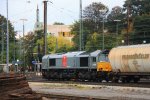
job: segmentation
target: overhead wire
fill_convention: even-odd
[[[76,20],[76,17],[75,17],[77,15],[75,14],[76,12],[69,10],[64,8],[58,7],[54,4],[52,4],[52,6],[55,10],[56,9],[57,12],[61,13],[65,14],[64,13],[70,18],[73,20]],[[60,16],[55,16],[57,15],[52,14],[56,17],[55,18],[57,17],[57,19],[61,19],[60,18]],[[66,17],[62,16],[61,17],[62,17],[66,19]],[[71,15],[72,14],[74,14],[75,16]],[[61,14],[60,13],[60,15],[61,15]]]

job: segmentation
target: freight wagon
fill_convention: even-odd
[[[124,46],[120,46],[112,49],[109,54],[109,58],[112,68],[113,73],[117,73],[116,78],[115,76],[115,81],[121,80],[123,82],[128,82],[132,81],[137,82],[141,79],[139,78],[149,78],[150,74],[150,44],[143,44],[141,45],[136,45]]]

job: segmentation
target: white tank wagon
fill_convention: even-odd
[[[135,82],[139,81],[141,77],[149,77],[150,75],[150,44],[143,44],[141,45],[136,45],[124,46],[120,46],[112,49],[109,54],[109,59],[112,67],[112,71],[115,72],[117,72],[117,76],[116,80],[117,82],[119,78],[120,79],[124,82],[130,82],[132,80]]]

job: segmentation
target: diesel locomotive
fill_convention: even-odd
[[[111,70],[111,68],[108,57],[108,50],[103,51],[99,50],[97,50],[93,52],[79,51],[73,52],[61,53],[45,55],[42,59],[42,74],[44,78],[51,79],[63,79],[68,80],[72,79],[89,80],[101,81],[102,79],[106,79],[108,72],[112,71]],[[102,72],[104,73],[99,73]],[[107,80],[108,82],[108,77]]]

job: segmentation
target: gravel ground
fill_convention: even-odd
[[[72,96],[86,97],[93,98],[107,99],[114,100],[150,100],[150,88],[145,88],[127,87],[114,86],[96,85],[89,85],[75,84],[69,83],[71,84],[59,83],[51,83],[33,82],[29,82],[29,84],[33,91],[38,92],[36,93],[49,94],[65,95]]]

